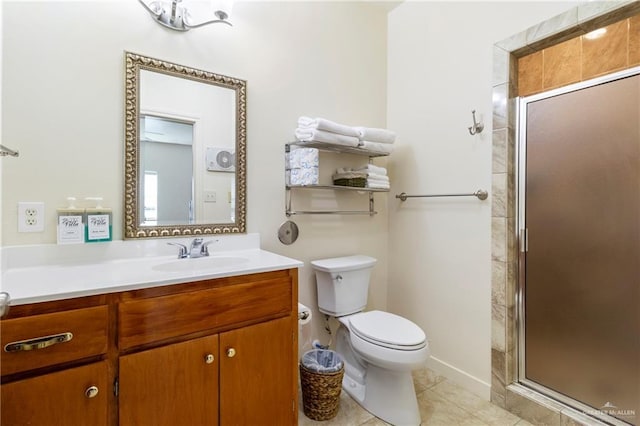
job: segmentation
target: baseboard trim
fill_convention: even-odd
[[[444,376],[448,379],[458,384],[473,393],[488,401],[490,400],[491,385],[478,378],[467,373],[435,357],[431,356],[427,361],[427,367],[436,372]]]

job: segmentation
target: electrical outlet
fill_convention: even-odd
[[[44,202],[18,202],[18,232],[44,232]]]

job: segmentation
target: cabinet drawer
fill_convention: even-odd
[[[236,324],[240,325],[259,321],[263,319],[289,315],[292,309],[292,295],[293,287],[290,277],[272,279],[236,284],[191,292],[144,299],[121,303],[118,308],[118,339],[120,350],[153,342],[198,332],[226,328]]]
[[[98,355],[105,353],[107,349],[108,309],[106,305],[96,307],[31,316],[5,320],[1,322],[2,331],[1,340],[2,347],[1,358],[1,371],[3,376],[9,374],[15,373]],[[72,333],[70,340],[54,343],[55,337],[67,333]],[[19,346],[14,343],[25,343]]]
[[[1,400],[2,407],[1,418],[1,425],[36,425],[59,426],[79,425],[106,426],[108,422],[108,408],[109,392],[113,391],[109,385],[107,360],[83,366],[43,375],[2,385]],[[89,388],[93,388],[94,394],[89,394]]]

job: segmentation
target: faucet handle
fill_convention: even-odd
[[[204,256],[209,256],[209,252],[208,247],[209,244],[214,243],[220,241],[217,239],[213,240],[209,240],[203,243],[201,249],[201,255]]]
[[[169,245],[173,245],[179,247],[179,249],[178,258],[181,259],[188,257],[188,251],[187,247],[183,244],[179,243],[170,242],[166,243]]]

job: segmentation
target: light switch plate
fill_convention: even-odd
[[[204,202],[207,203],[215,203],[216,201],[216,192],[214,191],[204,191]]]

